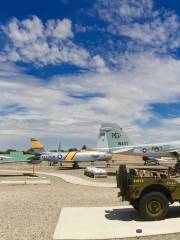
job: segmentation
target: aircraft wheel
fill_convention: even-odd
[[[150,221],[161,220],[165,218],[167,214],[169,206],[167,197],[162,193],[158,192],[150,192],[146,194],[140,199],[139,206],[139,210],[141,217],[145,220]]]
[[[79,169],[79,167],[78,163],[74,162],[73,167],[73,169]]]
[[[109,168],[110,167],[110,163],[106,163],[106,167]]]

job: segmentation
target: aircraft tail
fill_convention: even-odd
[[[127,135],[118,124],[112,123],[102,123],[99,131],[99,135],[97,144],[97,148],[99,149],[103,149],[109,151],[111,151],[113,148],[126,146],[131,145],[133,145],[133,143]]]
[[[37,153],[42,154],[40,153],[45,152],[44,146],[43,145],[39,140],[32,138],[31,139],[31,147],[34,152]]]

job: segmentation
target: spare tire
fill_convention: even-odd
[[[125,195],[127,191],[128,185],[128,181],[127,170],[126,165],[122,164],[124,165],[120,165],[119,168],[119,179],[120,183],[119,181],[121,193],[122,196],[126,196]]]

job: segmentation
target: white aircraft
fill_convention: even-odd
[[[159,157],[176,157],[179,161],[180,151],[180,141],[176,141],[160,143],[142,144],[133,144],[133,143],[127,135],[117,124],[111,123],[102,123],[99,133],[99,136],[97,146],[97,150],[99,150],[112,153],[120,153],[134,155],[150,156]]]
[[[43,144],[39,141],[35,139],[31,139],[31,146],[35,154],[35,156],[29,158],[29,160],[36,162],[47,161],[58,162],[62,163],[63,162],[71,163],[73,164],[73,168],[79,168],[78,162],[89,162],[104,161],[108,162],[112,157],[112,154],[108,152],[96,151],[77,151],[61,152],[63,151],[57,152],[49,152],[45,151]]]

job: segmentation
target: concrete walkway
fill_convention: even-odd
[[[108,183],[98,182],[94,182],[88,181],[84,179],[70,175],[63,174],[57,173],[42,172],[40,171],[41,172],[36,172],[37,174],[41,174],[49,176],[58,177],[65,181],[66,182],[73,184],[80,185],[96,187],[115,188],[116,188],[116,184],[114,183]],[[30,171],[13,170],[0,170],[0,174],[2,172],[9,172],[25,173],[29,173]]]
[[[176,206],[170,207],[169,213],[166,219],[161,221],[154,221],[150,222],[141,220],[136,210],[131,207],[127,206],[115,207],[103,207],[69,208],[62,208],[60,216],[54,233],[53,240],[69,240],[84,239],[88,240],[93,239],[114,239],[134,237],[154,235],[173,233],[180,232],[180,208]]]

